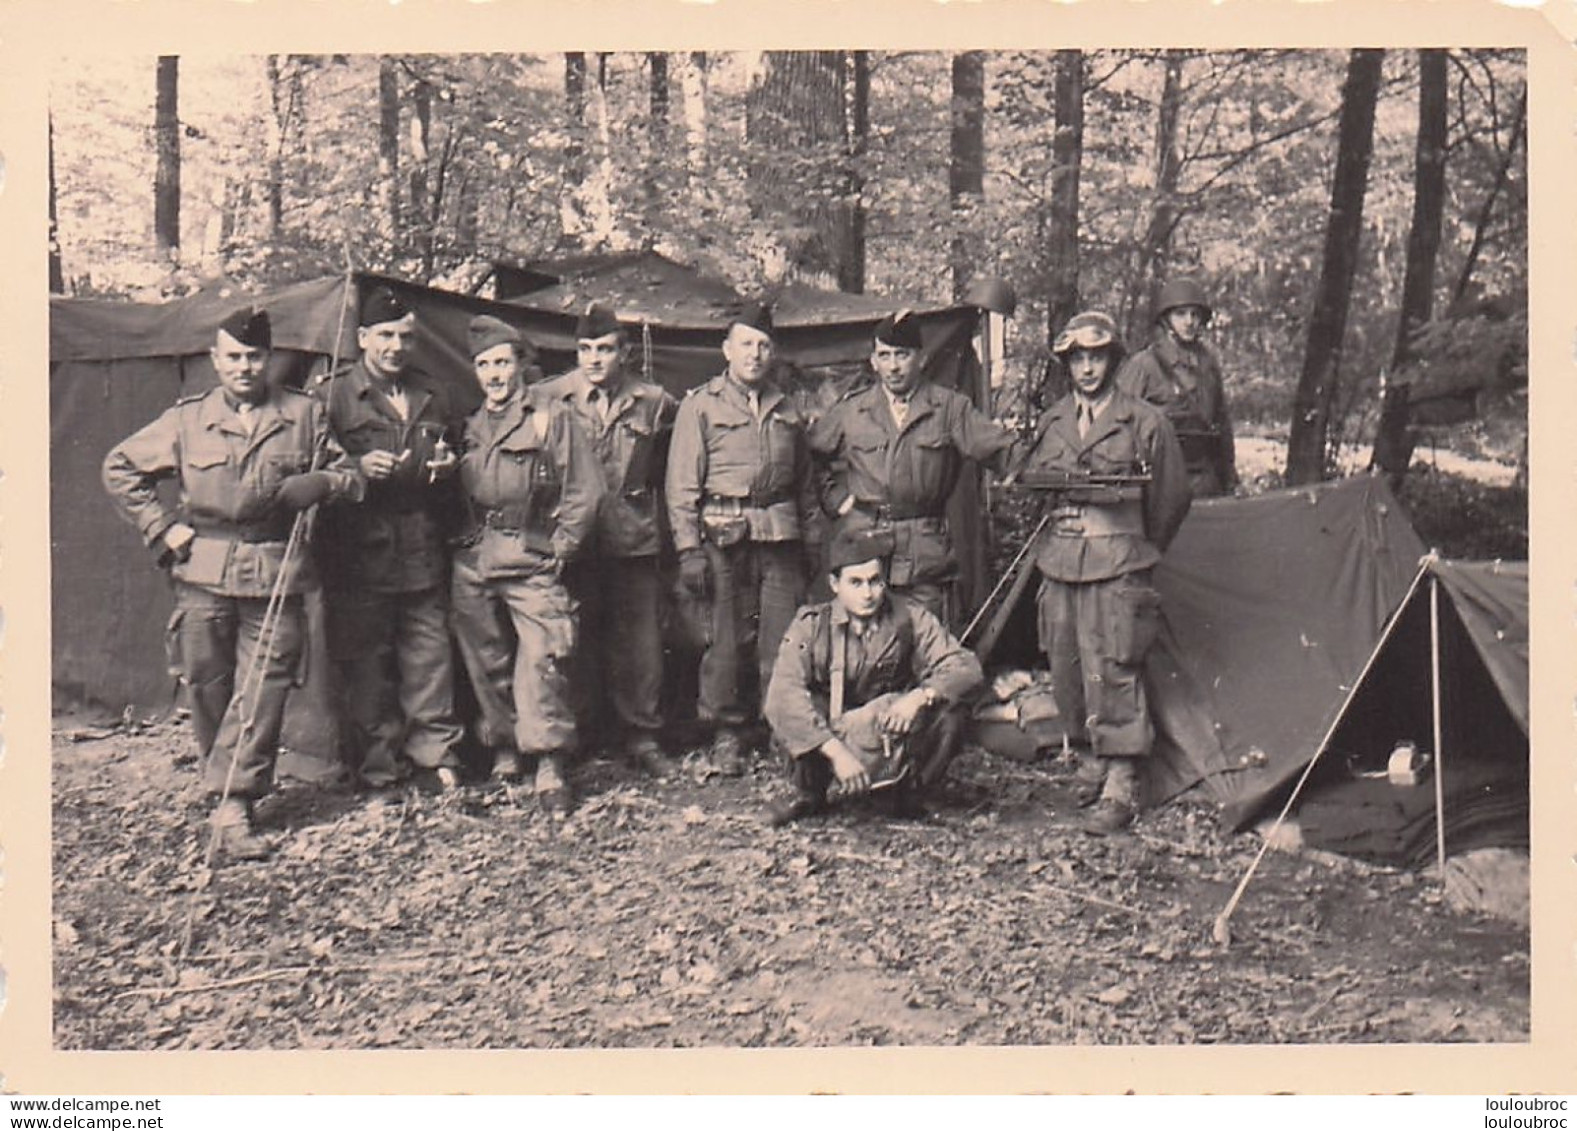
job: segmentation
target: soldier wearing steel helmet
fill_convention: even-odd
[[[1048,523],[1032,553],[1042,580],[1037,603],[1040,646],[1048,658],[1057,706],[1072,740],[1087,746],[1101,773],[1101,790],[1083,825],[1092,834],[1116,833],[1132,822],[1141,799],[1141,768],[1154,740],[1141,674],[1144,657],[1159,628],[1159,596],[1150,583],[1150,572],[1181,525],[1191,500],[1182,452],[1163,412],[1120,390],[1113,379],[1124,353],[1114,321],[1105,313],[1090,311],[1074,316],[1054,342],[1053,353],[1068,372],[1072,389],[1040,419],[1016,474],[1051,473],[1052,477],[1110,476],[1149,477],[1142,485],[1088,492],[1069,490],[1053,494]]]
[[[1156,333],[1151,345],[1130,357],[1117,377],[1119,387],[1126,393],[1162,409],[1181,442],[1194,498],[1230,494],[1237,485],[1233,434],[1219,364],[1201,338],[1214,315],[1202,285],[1192,279],[1169,280],[1157,298]]]

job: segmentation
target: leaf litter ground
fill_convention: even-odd
[[[282,839],[274,860],[201,871],[202,823],[192,769],[174,764],[186,734],[169,723],[129,731],[57,731],[54,749],[54,1039],[65,1049],[298,1049],[1419,1042],[1525,1041],[1529,1034],[1528,936],[1523,928],[1447,909],[1430,879],[1328,856],[1269,854],[1234,919],[1231,948],[1213,943],[1210,926],[1259,845],[1255,836],[1222,834],[1211,807],[1183,802],[1144,816],[1133,836],[1096,840],[1077,831],[1071,778],[1055,761],[1025,765],[969,751],[930,820],[904,823],[858,807],[776,831],[761,816],[788,788],[766,762],[740,780],[702,779],[693,771],[656,784],[615,762],[591,761],[580,770],[581,806],[561,825],[536,812],[529,790],[409,797],[384,804],[289,782],[260,809],[263,825]]]

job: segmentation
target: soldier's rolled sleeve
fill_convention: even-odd
[[[920,677],[919,686],[929,688],[945,701],[957,702],[974,692],[984,682],[984,674],[978,658],[947,631],[932,613],[917,604],[910,604],[909,612],[915,631],[915,667]]]
[[[591,537],[595,529],[599,504],[604,491],[603,471],[592,446],[567,412],[559,411],[552,414],[550,424],[550,443],[553,456],[559,464],[563,477],[553,542],[555,555],[563,560],[576,556]]]
[[[1175,536],[1186,516],[1192,500],[1192,492],[1181,447],[1169,422],[1157,412],[1149,453],[1151,481],[1145,489],[1144,505],[1147,537],[1163,553]]]
[[[802,614],[790,625],[776,658],[768,691],[763,704],[763,714],[777,739],[792,757],[798,758],[818,749],[834,737],[827,719],[811,691],[815,677],[812,647],[814,637],[815,617]]]
[[[177,420],[171,409],[109,452],[102,465],[101,478],[104,486],[123,514],[139,531],[146,544],[153,547],[177,520],[159,499],[156,484],[177,474],[180,464]]]
[[[674,423],[665,483],[665,496],[675,550],[681,552],[701,546],[700,508],[707,467],[705,443],[698,409],[693,398],[680,403]]]

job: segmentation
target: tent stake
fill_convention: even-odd
[[[1431,639],[1432,712],[1434,754],[1434,787],[1436,807],[1437,847],[1437,862],[1440,880],[1444,888],[1446,880],[1445,867],[1446,862],[1445,843],[1443,775],[1443,737],[1441,691],[1441,650],[1439,608],[1439,577],[1432,573],[1430,595]]]

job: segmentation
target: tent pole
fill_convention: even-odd
[[[1214,923],[1213,938],[1223,946],[1231,945],[1230,920],[1275,836],[1287,819],[1320,758],[1324,755],[1346,710],[1367,678],[1385,644],[1399,624],[1403,613],[1428,571],[1429,563],[1436,559],[1432,551],[1420,561],[1419,568],[1403,597],[1389,617],[1363,668],[1347,693],[1310,760],[1305,766],[1269,830],[1264,834],[1260,848]]]
[[[1443,740],[1441,686],[1441,651],[1439,609],[1439,578],[1432,573],[1430,593],[1432,708],[1434,754],[1434,787],[1436,807],[1437,847],[1437,862],[1441,883],[1445,884],[1445,842],[1443,768]]]

